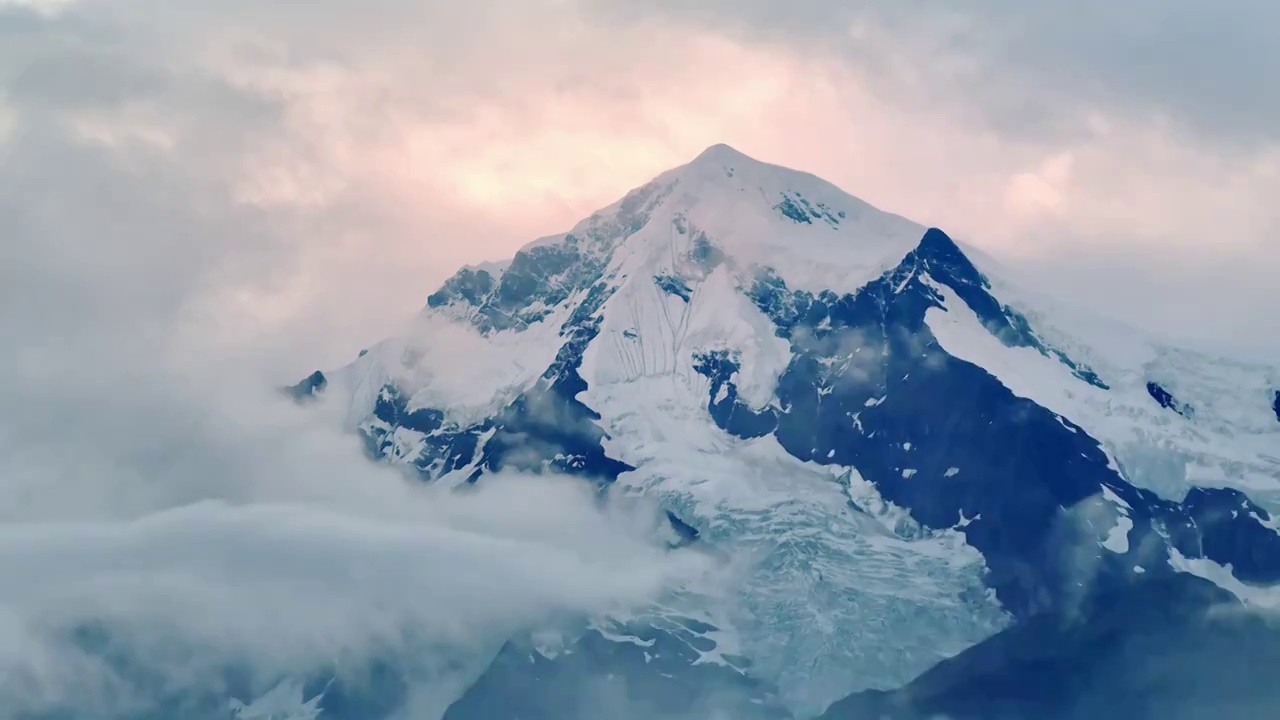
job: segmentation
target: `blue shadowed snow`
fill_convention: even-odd
[[[987,328],[1007,344],[1034,347],[1065,361],[1087,382],[1093,376],[1042,345],[1024,319],[991,297],[986,280],[942,231],[930,230],[898,267],[851,295],[789,291],[782,279],[765,271],[746,292],[792,344],[794,358],[779,380],[774,405],[756,412],[739,401],[735,384],[736,358],[722,351],[698,357],[697,370],[711,379],[710,413],[719,427],[742,438],[773,434],[789,453],[802,460],[855,467],[886,499],[909,510],[916,520],[930,529],[951,528],[965,518],[967,540],[984,555],[989,571],[987,581],[1007,609],[1021,616],[1078,602],[1082,582],[1092,594],[1132,582],[1134,565],[1145,562],[1156,572],[1173,572],[1163,560],[1146,555],[1166,546],[1162,533],[1187,556],[1249,565],[1256,576],[1280,576],[1280,538],[1247,513],[1222,515],[1221,503],[1248,503],[1239,492],[1223,490],[1210,502],[1193,495],[1185,505],[1166,502],[1127,483],[1114,469],[1100,445],[1080,427],[1025,398],[1017,397],[984,369],[947,354],[923,322],[926,310],[943,306],[931,283],[945,285],[972,308]],[[1097,546],[1097,521],[1076,511],[1106,487],[1132,506],[1126,547],[1117,552]],[[1109,523],[1120,510],[1105,503]]]

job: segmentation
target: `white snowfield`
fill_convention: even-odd
[[[661,188],[642,228],[615,240],[607,270],[618,286],[601,310],[600,332],[586,349],[579,372],[589,386],[578,399],[600,414],[608,454],[637,468],[618,479],[622,488],[657,496],[710,539],[755,559],[759,564],[724,594],[725,612],[737,633],[736,645],[762,675],[777,682],[792,709],[804,714],[860,688],[898,686],[941,658],[983,639],[1007,621],[981,584],[982,557],[964,542],[964,517],[949,531],[924,534],[849,468],[805,464],[788,455],[772,437],[743,441],[719,430],[708,413],[709,381],[694,370],[695,354],[722,349],[739,354],[737,385],[742,400],[757,408],[767,405],[791,355],[788,343],[774,334],[773,325],[739,289],[767,267],[796,289],[852,292],[898,264],[917,245],[926,228],[878,210],[811,175],[761,163],[721,144],[653,180]],[[1100,441],[1133,483],[1177,500],[1193,485],[1239,486],[1268,508],[1280,508],[1280,424],[1269,406],[1280,370],[1186,352],[1020,289],[1013,274],[973,252],[969,257],[991,278],[995,296],[1024,313],[1043,340],[1096,371],[1112,389],[1104,391],[1077,378],[1062,363],[1030,349],[1008,348],[988,332],[968,306],[943,286],[946,310],[930,309],[926,322],[947,352],[983,367],[1013,391],[1071,420]],[[348,426],[368,423],[378,391],[391,380],[413,397],[410,407],[437,407],[462,426],[491,415],[538,380],[564,341],[558,329],[581,300],[583,290],[526,330],[480,334],[458,308],[426,309],[405,337],[382,342],[349,366],[329,374],[331,397],[349,398]],[[1146,393],[1146,382],[1155,381],[1195,411],[1188,418],[1161,407]],[[1119,553],[1128,548],[1122,509],[1116,527],[1102,532],[1102,546]],[[701,238],[724,253],[724,262],[710,268],[694,258]],[[422,438],[401,429],[397,457],[414,460]],[[690,289],[688,299],[659,288],[654,277],[680,276]],[[777,207],[803,201],[818,214],[798,223]],[[617,202],[573,228],[578,233],[619,211]],[[488,263],[485,269],[499,275],[507,264]],[[541,244],[563,243],[562,235],[536,241]],[[868,513],[849,512],[850,498]]]

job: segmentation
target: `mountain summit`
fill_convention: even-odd
[[[689,607],[564,640],[594,661],[579,668],[557,652],[508,648],[456,712],[456,717],[555,716],[554,699],[528,677],[555,677],[564,689],[600,662],[675,704],[709,681],[738,687],[750,712],[813,715],[850,691],[899,687],[935,663],[1031,617],[1067,615],[1144,583],[1190,574],[1205,577],[1245,600],[1280,580],[1280,526],[1270,513],[1280,497],[1280,427],[1273,409],[1276,370],[1214,359],[1154,342],[1027,293],[1011,276],[941,232],[876,209],[817,177],[755,160],[717,144],[580,222],[571,231],[529,243],[507,262],[464,268],[428,296],[424,310],[402,337],[385,340],[345,367],[308,378],[305,394],[344,404],[349,427],[364,438],[371,456],[406,467],[426,481],[465,484],[502,471],[566,474],[659,501],[678,537],[753,558],[752,570],[701,614]]]

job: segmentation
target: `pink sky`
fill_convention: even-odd
[[[1254,309],[1274,298],[1269,281],[1280,265],[1274,234],[1280,225],[1280,145],[1264,140],[1230,152],[1193,134],[1179,117],[1134,106],[1067,103],[1058,119],[1070,132],[1041,135],[1004,133],[965,103],[963,81],[993,70],[979,58],[958,55],[924,35],[905,38],[854,22],[833,42],[800,43],[721,29],[657,13],[618,20],[583,0],[540,0],[514,7],[500,3],[418,4],[379,0],[358,11],[336,2],[268,5],[238,2],[213,10],[140,0],[111,7],[84,1],[57,4],[62,17],[108,18],[114,31],[134,35],[126,59],[184,84],[218,83],[222,90],[274,104],[266,119],[228,111],[226,101],[176,91],[103,106],[79,105],[60,110],[57,119],[79,143],[124,163],[169,162],[222,191],[269,229],[277,262],[270,280],[228,284],[207,303],[225,331],[247,345],[276,333],[298,333],[323,362],[338,362],[415,311],[435,286],[462,264],[507,257],[533,238],[558,231],[713,143],[727,143],[754,157],[818,174],[876,206],[946,230],[1003,258],[1025,263],[1053,290],[1158,329],[1213,340],[1280,336],[1280,320]],[[877,58],[880,75],[847,60],[848,46]],[[12,131],[14,114],[0,99],[0,142]],[[965,25],[937,22],[948,33]]]

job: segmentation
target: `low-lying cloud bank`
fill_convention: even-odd
[[[496,476],[468,493],[421,485],[362,458],[354,441],[297,410],[267,397],[255,404],[237,405],[224,396],[203,410],[233,426],[237,417],[250,422],[221,437],[203,435],[162,449],[172,463],[150,463],[161,450],[139,441],[143,462],[130,468],[85,466],[75,460],[75,444],[66,446],[68,466],[57,471],[58,483],[24,483],[12,465],[0,481],[0,507],[26,507],[28,515],[0,524],[0,697],[8,710],[35,714],[69,708],[79,717],[114,717],[174,695],[194,698],[224,689],[228,668],[238,668],[255,692],[264,692],[285,678],[304,679],[333,667],[361,668],[378,661],[392,663],[423,684],[416,702],[440,712],[511,634],[564,617],[640,606],[703,569],[699,556],[667,553],[654,534],[652,518],[602,502],[591,486],[571,478]],[[223,456],[212,469],[200,465],[212,446]]]

